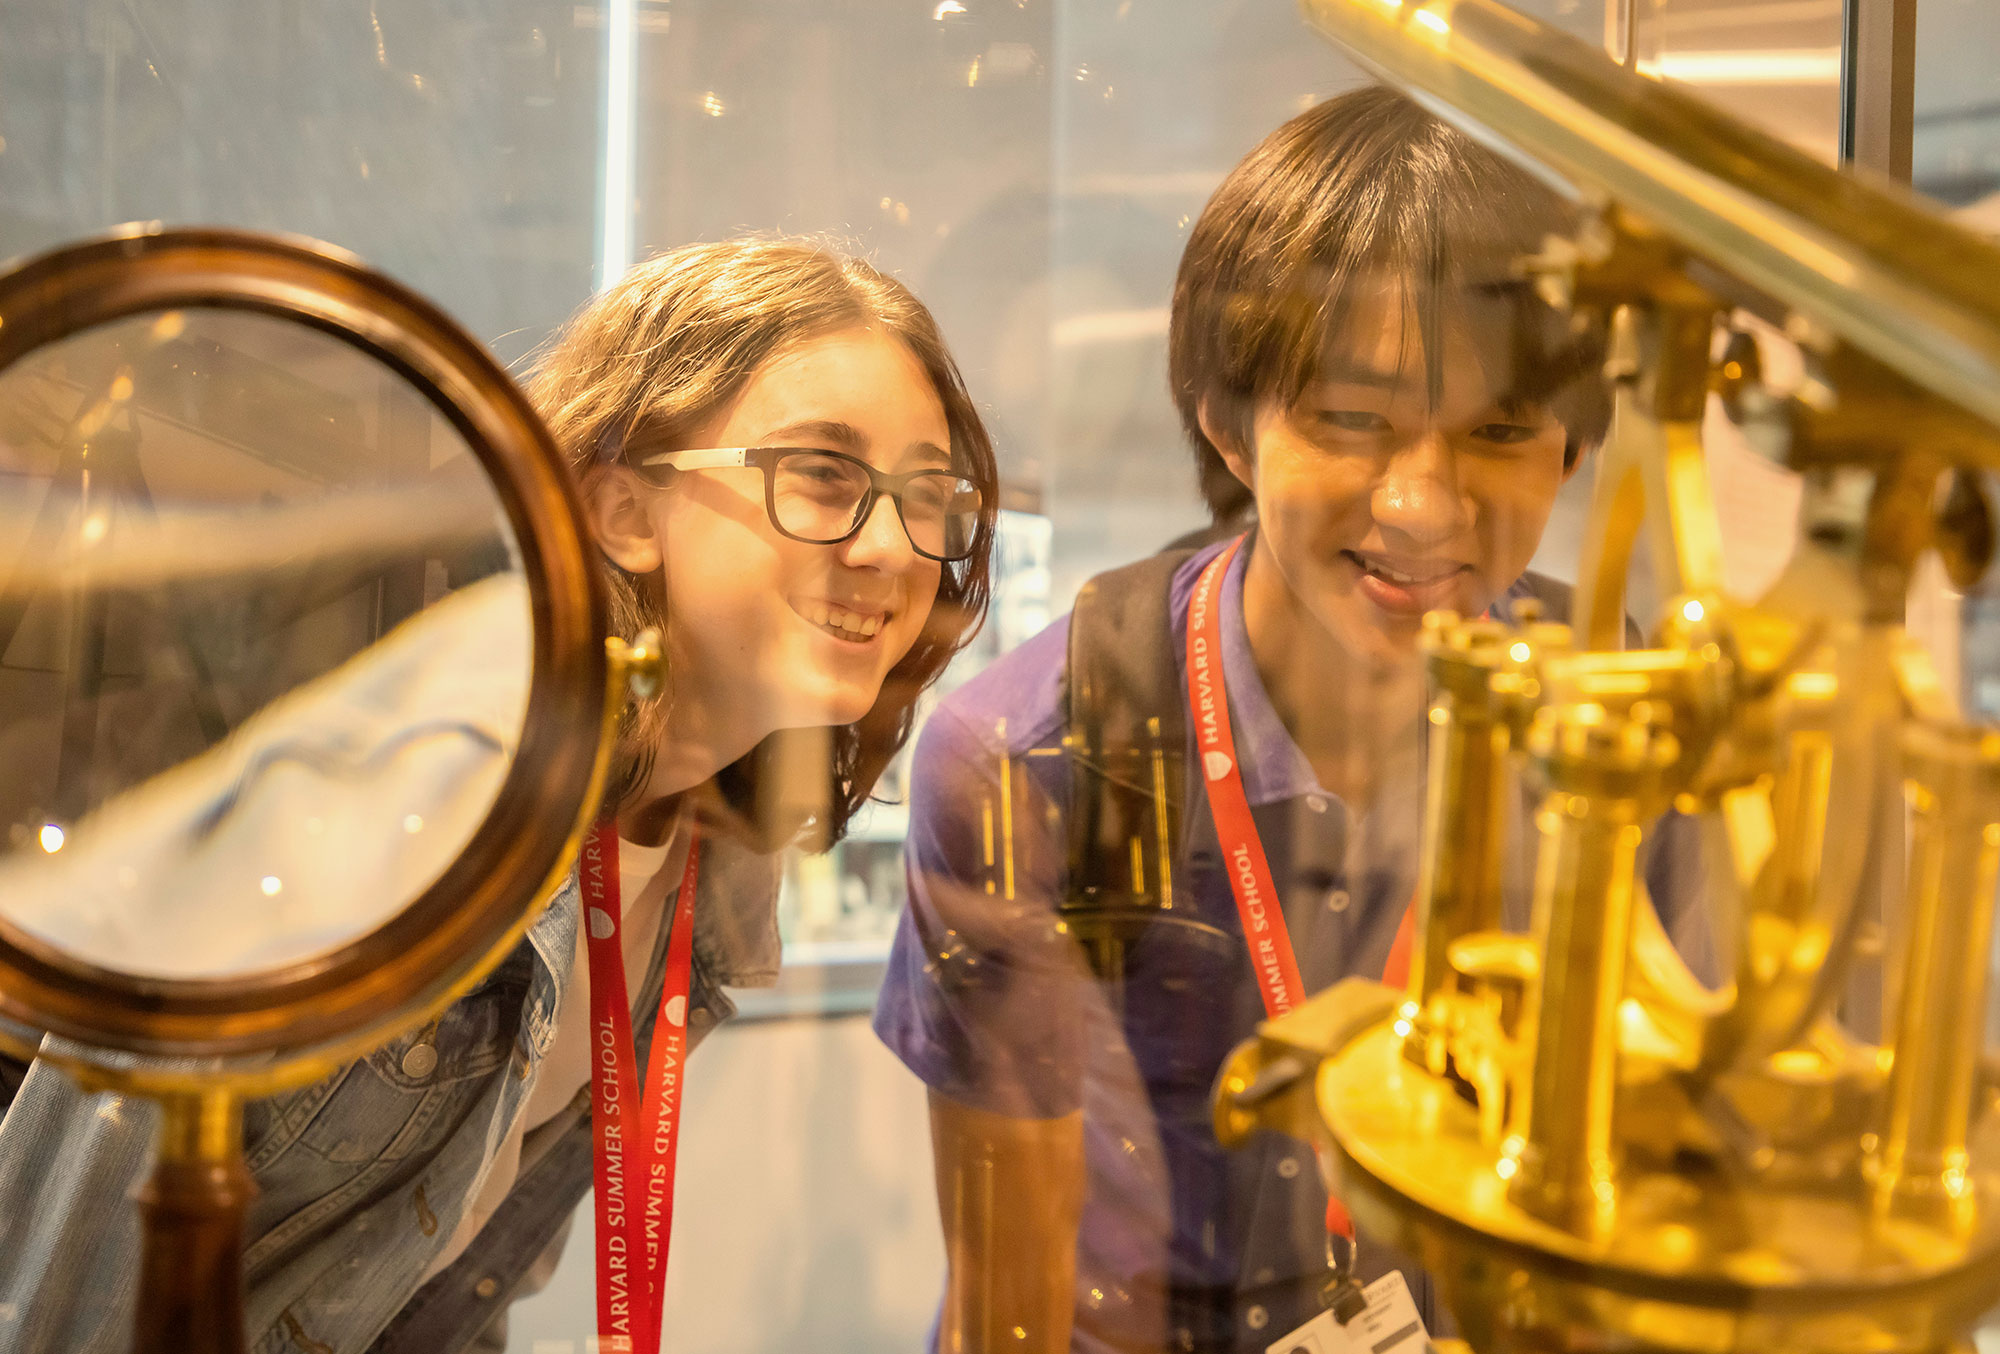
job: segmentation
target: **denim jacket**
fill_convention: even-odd
[[[523,1107],[554,1034],[554,1019],[573,973],[580,894],[573,874],[510,956],[431,1025],[406,1033],[319,1082],[245,1107],[245,1151],[258,1187],[246,1228],[247,1326],[252,1354],[359,1354],[406,1303],[447,1241]],[[85,1096],[54,1066],[36,1061],[0,1121],[0,1354],[120,1354],[129,1347],[141,1237],[133,1195],[151,1169],[158,1112],[146,1101],[109,1094]],[[689,1038],[692,1045],[735,1009],[722,987],[768,985],[776,978],[778,951],[775,909],[777,862],[717,840],[706,845],[696,904]],[[644,1060],[662,979],[663,936],[647,979],[635,996],[635,1032]]]

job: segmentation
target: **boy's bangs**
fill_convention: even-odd
[[[1292,330],[1274,364],[1286,402],[1296,402],[1309,385],[1344,365],[1357,345],[1356,319],[1374,294],[1391,290],[1391,311],[1416,328],[1400,346],[1399,379],[1412,359],[1420,362],[1430,409],[1442,404],[1448,333],[1458,333],[1468,342],[1503,412],[1548,409],[1580,419],[1569,425],[1593,441],[1588,398],[1564,399],[1597,379],[1597,347],[1571,333],[1565,318],[1545,305],[1517,265],[1563,224],[1545,205],[1500,194],[1450,191],[1475,185],[1386,183],[1372,222],[1350,222],[1340,244],[1371,243],[1295,269],[1311,282],[1280,288],[1279,294],[1316,298],[1311,322]]]

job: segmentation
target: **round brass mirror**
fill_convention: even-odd
[[[439,310],[338,252],[303,242],[231,232],[143,230],[58,250],[0,274],[0,766],[0,1045],[62,1065],[86,1085],[158,1096],[165,1108],[160,1174],[150,1189],[139,1348],[240,1346],[239,1248],[244,1196],[237,1099],[305,1082],[443,1008],[509,951],[564,872],[596,798],[608,704],[603,602],[587,536],[550,435],[506,373]]]

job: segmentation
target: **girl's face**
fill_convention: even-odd
[[[850,724],[872,708],[888,673],[916,642],[936,597],[942,566],[914,551],[892,501],[881,497],[855,536],[836,544],[807,544],[781,535],[767,516],[763,471],[749,466],[683,472],[664,489],[646,484],[623,469],[615,471],[631,496],[622,512],[613,512],[604,548],[622,567],[644,576],[660,569],[678,667],[673,683],[676,705],[695,701],[706,724],[729,726],[755,741],[775,729]],[[890,474],[951,465],[949,430],[943,406],[921,363],[902,342],[875,329],[858,328],[798,344],[769,359],[753,374],[734,403],[688,441],[689,448],[808,447],[847,452]]]

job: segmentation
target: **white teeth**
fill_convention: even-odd
[[[1445,575],[1440,574],[1431,578],[1421,578],[1394,570],[1374,561],[1364,560],[1362,562],[1367,571],[1390,582],[1403,585],[1432,583]]]
[[[800,601],[796,606],[801,615],[818,625],[850,638],[861,639],[874,636],[881,630],[886,618],[882,616],[867,616],[825,603]]]

